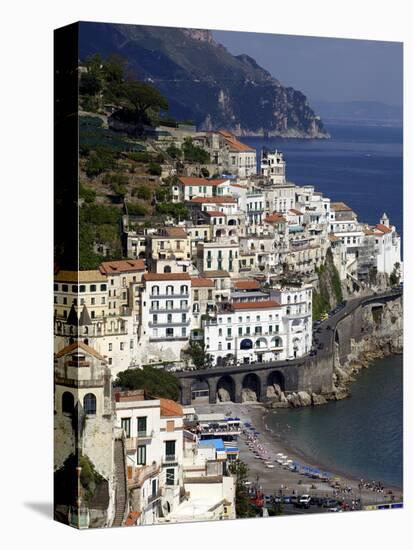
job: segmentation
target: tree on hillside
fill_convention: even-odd
[[[182,150],[186,161],[201,164],[206,164],[210,163],[210,155],[203,149],[193,144],[192,138],[186,137],[182,146]]]
[[[114,99],[115,103],[123,110],[123,114],[127,116],[136,126],[138,134],[142,133],[144,124],[152,124],[152,120],[154,116],[159,114],[160,110],[168,110],[168,104],[167,99],[154,87],[148,84],[132,80],[120,83],[116,90],[116,96]]]
[[[391,286],[396,286],[399,284],[400,280],[400,265],[398,262],[394,264],[394,267],[390,275],[389,280]]]
[[[166,150],[166,151],[170,157],[171,156],[174,160],[175,159],[181,158],[182,154],[182,153],[181,149],[176,146],[175,144],[170,144]]]
[[[155,368],[148,366],[141,368],[128,369],[119,373],[115,383],[125,389],[144,389],[149,396],[167,398],[176,401],[179,399],[179,381],[174,375],[164,370]]]
[[[94,96],[101,92],[102,88],[102,84],[98,76],[92,73],[86,72],[81,75],[79,86],[79,93],[82,95]]]
[[[210,368],[212,365],[212,359],[211,355],[206,352],[206,347],[203,342],[195,341],[190,341],[189,346],[184,350],[182,352],[186,360],[191,362],[197,369]]]

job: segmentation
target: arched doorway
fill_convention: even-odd
[[[253,344],[252,340],[247,338],[248,339],[243,339],[240,344],[240,349],[243,350],[247,350],[252,349],[253,345]]]
[[[259,377],[254,373],[249,373],[243,378],[242,385],[242,401],[255,401],[259,400],[261,391],[261,383]]]
[[[225,375],[220,378],[217,383],[217,401],[223,402],[228,401],[235,402],[235,383],[232,377],[228,375]]]

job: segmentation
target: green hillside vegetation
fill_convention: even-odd
[[[119,373],[115,384],[121,386],[124,390],[144,389],[147,394],[155,398],[160,397],[171,399],[177,401],[179,398],[179,381],[174,375],[162,369],[157,369],[149,366],[145,366],[141,369],[137,368],[133,369],[128,369]]]
[[[318,291],[313,289],[312,307],[313,319],[315,320],[320,319],[322,314],[329,311],[339,303],[343,302],[343,294],[340,280],[338,272],[333,262],[331,250],[329,249],[326,255],[326,262],[319,268],[316,271],[318,278]]]
[[[168,102],[156,88],[125,76],[125,63],[120,57],[112,56],[106,60],[97,55],[86,60],[79,81],[80,109],[87,112],[79,117],[79,153],[80,177],[79,188],[80,210],[80,269],[96,269],[103,259],[123,258],[121,226],[122,214],[129,214],[132,227],[142,225],[146,226],[164,221],[166,217],[179,221],[188,218],[188,210],[182,205],[172,204],[170,188],[176,178],[161,178],[165,154],[153,147],[143,134],[143,127],[156,125],[161,115],[168,107]],[[207,161],[208,155],[189,140],[182,151],[178,147],[171,157],[184,158],[191,162]],[[127,124],[128,133],[114,130],[109,127],[108,120],[110,116]],[[171,119],[170,124],[177,124]]]

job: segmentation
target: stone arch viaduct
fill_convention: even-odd
[[[333,388],[333,371],[337,358],[343,363],[351,350],[351,340],[359,341],[368,334],[363,323],[363,308],[382,310],[386,302],[400,298],[402,291],[398,290],[350,300],[342,310],[321,324],[320,331],[317,335],[319,343],[323,345],[316,355],[304,357],[295,360],[257,363],[246,366],[218,367],[193,371],[185,371],[177,373],[180,383],[180,400],[183,405],[191,405],[193,389],[203,389],[205,394],[209,396],[209,403],[216,403],[219,388],[226,389],[232,402],[241,402],[243,388],[254,391],[259,401],[265,401],[268,385],[277,384],[286,392],[306,391],[310,393],[330,393]]]

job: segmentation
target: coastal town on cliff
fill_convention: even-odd
[[[384,211],[374,224],[363,221],[348,201],[334,200],[319,191],[317,183],[301,185],[287,177],[294,161],[279,148],[253,147],[244,136],[253,135],[328,139],[330,134],[299,92],[284,88],[250,58],[234,57],[234,71],[248,72],[273,90],[269,102],[279,102],[284,95],[290,110],[265,127],[260,119],[254,128],[234,106],[243,92],[253,102],[257,91],[228,89],[217,93],[217,106],[206,105],[198,121],[194,113],[162,117],[183,89],[157,89],[157,79],[127,80],[125,63],[111,55],[101,54],[81,48],[79,69],[79,264],[76,270],[56,252],[54,282],[54,433],[55,519],[78,528],[124,526],[402,507],[402,490],[376,479],[361,479],[318,464],[285,445],[268,418],[306,407],[313,412],[348,398],[357,379],[374,360],[403,354],[403,269],[400,230]],[[183,33],[183,45],[212,49],[216,47],[208,31],[166,30]],[[129,51],[138,58],[149,54],[137,46]],[[134,100],[144,94],[149,108]],[[212,95],[216,84],[207,83]],[[167,66],[164,53],[158,59]]]

